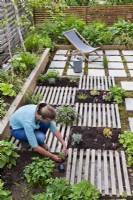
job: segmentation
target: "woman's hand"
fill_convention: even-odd
[[[63,151],[65,155],[66,157],[68,153],[68,151],[66,145],[63,146]]]
[[[57,156],[53,154],[52,159],[53,160],[57,162],[62,162],[62,159]]]

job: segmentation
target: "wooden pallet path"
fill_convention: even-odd
[[[76,148],[74,149],[70,148],[68,152],[68,156],[66,174],[66,178],[70,180],[71,184],[74,184],[79,182],[84,179],[88,180],[100,190],[103,196],[107,195],[110,196],[116,196],[118,197],[124,193],[125,191],[128,196],[131,196],[131,192],[128,174],[127,169],[127,165],[124,151],[116,152],[118,151],[106,150],[102,150],[88,149],[86,150],[80,149],[79,153]]]
[[[112,104],[90,103],[77,103],[75,104],[75,108],[76,114],[77,112],[80,117],[79,120],[76,122],[75,122],[74,126],[81,126],[98,127],[106,127],[117,128],[121,128],[120,118],[119,114],[118,105],[116,104]]]
[[[88,90],[105,90],[105,91],[109,89],[109,87],[114,86],[115,84],[115,82],[114,77],[108,76],[87,76],[85,75],[80,77],[79,85],[79,89]]]
[[[49,104],[56,105],[74,105],[75,100],[75,96],[77,88],[75,87],[76,88],[68,87],[51,87],[41,86],[37,86],[35,89],[34,94],[42,94],[43,96],[43,100],[41,100]]]

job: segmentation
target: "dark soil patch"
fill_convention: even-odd
[[[82,103],[106,103],[110,104],[114,103],[113,99],[110,100],[112,101],[105,101],[104,99],[104,95],[108,94],[108,92],[106,91],[98,91],[99,93],[99,95],[95,95],[95,96],[90,93],[92,91],[88,90],[79,90],[76,92],[75,103],[77,102]],[[82,99],[79,97],[81,94],[85,94],[87,96],[86,99]]]
[[[24,178],[23,173],[24,168],[32,161],[31,158],[34,157],[43,157],[37,153],[32,151],[21,151],[17,153],[19,153],[20,157],[18,158],[16,166],[14,166],[10,169],[5,168],[5,169],[1,171],[1,178],[4,182],[4,188],[11,191],[13,196],[13,199],[16,200],[30,200],[32,195],[35,194],[42,192],[44,192],[44,186],[39,186],[35,187],[29,185]],[[65,177],[66,173],[59,173],[58,168],[59,163],[55,163],[55,168],[52,176],[53,178],[60,177]],[[66,163],[64,163],[65,165],[65,169],[66,167]]]
[[[80,148],[89,149],[87,148],[94,149],[111,150],[117,150],[122,148],[122,146],[118,141],[118,135],[121,134],[121,129],[109,129],[111,130],[113,134],[111,139],[110,139],[103,135],[103,132],[104,128],[98,128],[80,127],[72,127],[70,137],[68,143],[68,147],[71,148]],[[80,144],[72,146],[71,141],[72,143],[72,134],[74,134],[75,133],[81,133],[82,135],[82,140]]]
[[[46,81],[45,83],[40,83],[42,82],[38,81],[37,85],[41,86],[45,86],[60,87],[68,87],[66,86],[71,87],[78,87],[79,79],[78,77],[76,82],[70,82],[70,79],[68,77],[64,77],[59,80],[55,82],[57,83],[53,84],[48,84],[50,83]]]

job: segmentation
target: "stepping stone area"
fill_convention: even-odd
[[[82,73],[74,73],[73,69],[71,69],[68,63],[64,58],[66,57],[67,50],[57,50],[52,62],[50,63],[48,71],[54,69],[59,72],[60,75],[73,76],[79,77],[78,87],[72,87],[42,86],[35,86],[34,94],[43,94],[43,101],[56,107],[66,105],[71,105],[79,116],[82,116],[75,122],[73,122],[72,126],[63,125],[58,123],[56,124],[61,133],[63,138],[68,146],[68,141],[71,134],[71,127],[91,127],[102,128],[108,127],[112,129],[121,129],[121,124],[118,104],[100,103],[75,103],[76,92],[80,90],[96,90],[107,91],[111,86],[115,86],[115,77],[126,77],[130,75],[126,73],[125,65],[123,64],[121,54],[127,60],[131,62],[127,65],[129,69],[133,69],[133,51],[129,50],[107,50],[103,51],[101,50],[97,51],[102,57],[90,63],[83,61]],[[130,197],[131,195],[131,189],[125,152],[121,150],[112,150],[90,149],[86,149],[68,148],[68,154],[66,170],[66,178],[70,180],[71,184],[77,183],[84,179],[88,180],[99,189],[104,197],[112,197],[119,199],[124,192]],[[53,134],[52,135],[48,129],[46,136],[46,143],[52,153],[59,153],[62,149],[62,145]],[[121,87],[127,91],[133,91],[133,81],[121,81]],[[125,106],[127,111],[133,111],[133,98],[125,98]],[[107,57],[108,61],[108,68],[105,69],[103,63],[103,55]],[[129,123],[131,131],[133,131],[133,118],[129,118]],[[95,58],[97,56],[93,53],[90,54],[89,59]],[[73,64],[73,57],[66,59]],[[104,75],[107,69],[109,76]],[[133,75],[130,70],[131,77]],[[15,140],[15,144],[19,141]],[[18,148],[21,148],[20,144]]]

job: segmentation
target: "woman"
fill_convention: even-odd
[[[10,129],[11,133],[16,139],[28,142],[35,151],[58,162],[61,162],[61,159],[57,156],[49,152],[43,148],[45,139],[46,139],[46,133],[48,129],[49,128],[58,139],[61,143],[63,146],[63,150],[66,156],[67,154],[67,148],[65,143],[59,131],[55,125],[52,120],[56,119],[56,114],[55,109],[51,106],[44,103],[40,103],[39,105],[34,105],[32,104],[23,106],[18,109],[11,117],[9,121],[10,125]]]

